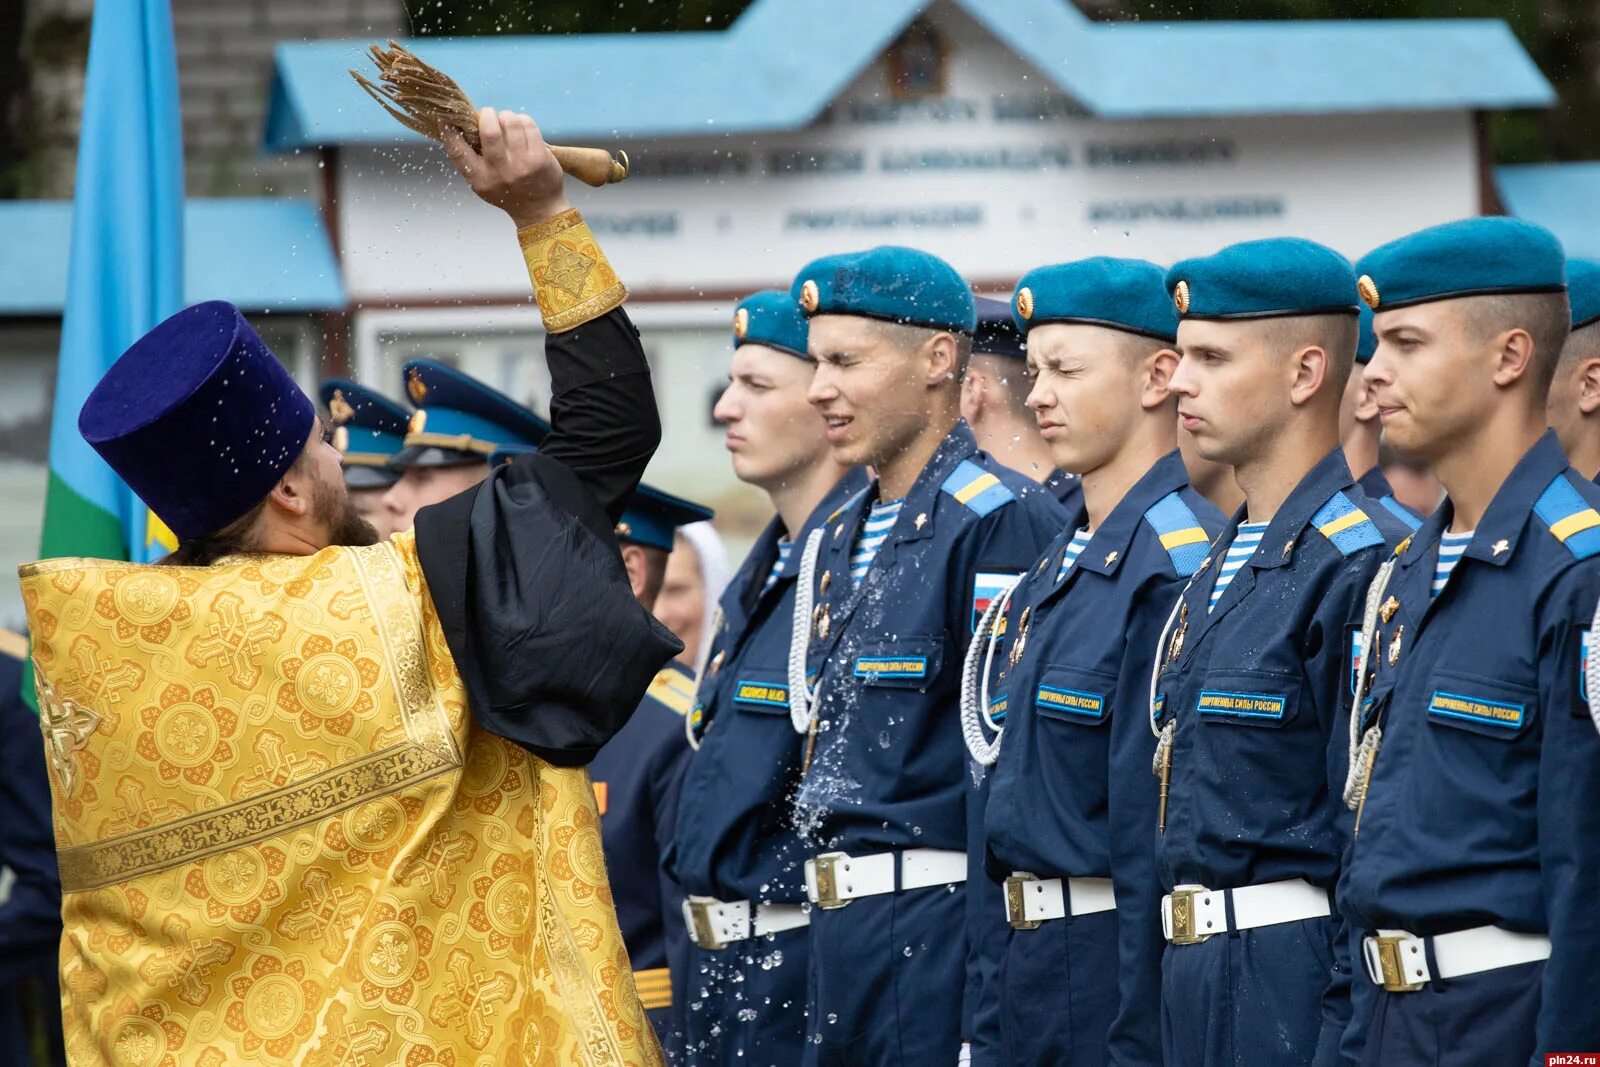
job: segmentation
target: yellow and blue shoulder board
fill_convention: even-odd
[[[969,460],[963,460],[946,479],[941,487],[943,491],[980,516],[984,516],[1015,499],[1015,495],[997,476]]]
[[[0,656],[4,656],[18,660],[27,660],[29,646],[27,638],[22,635],[6,629],[0,629]]]
[[[670,665],[663,668],[658,672],[648,688],[646,695],[679,715],[688,715],[695,706],[696,694],[693,679]]]
[[[1547,525],[1551,534],[1559,541],[1578,559],[1586,559],[1600,552],[1600,513],[1589,504],[1565,475],[1561,474],[1556,477],[1535,502],[1534,511]]]
[[[1144,517],[1159,537],[1161,545],[1167,552],[1178,577],[1189,577],[1196,572],[1208,553],[1210,540],[1195,514],[1183,501],[1179,493],[1173,492],[1162,498],[1145,512]]]
[[[1385,542],[1382,533],[1366,513],[1354,504],[1344,492],[1335,493],[1312,517],[1312,525],[1338,549],[1342,556],[1348,557],[1355,552]]]

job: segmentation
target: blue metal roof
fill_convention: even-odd
[[[1569,257],[1600,259],[1600,220],[1595,217],[1594,206],[1600,199],[1600,162],[1582,162],[1499,166],[1495,170],[1495,178],[1503,205],[1508,214],[1545,226],[1560,239]]]
[[[1115,118],[1352,112],[1425,109],[1497,109],[1550,106],[1556,93],[1501,20],[1184,22],[1165,24],[1091,22],[1068,0],[951,0],[1093,114]],[[726,32],[422,39],[410,43],[420,55],[456,76],[474,99],[529,111],[553,137],[676,136],[797,129],[811,123],[931,0],[756,0]],[[277,50],[265,136],[268,150],[355,143],[392,143],[416,137],[383,114],[348,77],[348,68],[370,69],[365,40],[281,44]]]
[[[342,309],[347,303],[338,264],[317,208],[309,201],[253,198],[189,199],[185,213],[185,303],[224,298],[249,311],[305,312]],[[0,201],[0,232],[8,236],[0,255],[0,316],[60,315],[66,298],[72,210],[72,201]]]

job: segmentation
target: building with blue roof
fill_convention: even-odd
[[[697,33],[419,39],[409,45],[458,80],[477,103],[528,111],[552,141],[627,149],[634,175],[619,186],[571,191],[634,295],[629,305],[656,363],[667,438],[648,477],[672,490],[693,489],[726,516],[739,514],[740,490],[727,471],[707,402],[725,373],[728,320],[734,300],[761,287],[786,287],[798,265],[823,254],[885,243],[917,244],[950,260],[980,289],[1005,294],[1023,271],[1042,262],[1102,253],[1169,262],[1250,238],[1297,232],[1353,256],[1416,226],[1497,208],[1481,115],[1490,111],[1551,106],[1556,94],[1502,20],[1096,23],[1067,0],[755,0],[727,30]],[[389,119],[349,78],[349,68],[368,68],[364,40],[281,44],[277,47],[264,138],[268,152],[321,152],[329,174],[329,211],[352,312],[353,371],[364,381],[386,381],[405,357],[448,357],[516,395],[542,397],[538,363],[511,355],[537,346],[524,266],[498,212],[474,201],[436,147]]]
[[[528,111],[553,141],[626,149],[635,165],[629,181],[599,190],[571,189],[633,295],[629,305],[655,366],[667,438],[647,478],[716,507],[723,528],[764,519],[760,497],[732,480],[709,410],[725,376],[732,303],[758,288],[787,287],[797,266],[822,254],[886,243],[916,244],[949,259],[981,290],[1003,296],[1030,266],[1093,254],[1141,256],[1165,263],[1254,237],[1300,233],[1354,256],[1416,226],[1504,208],[1553,226],[1576,254],[1600,255],[1600,233],[1583,223],[1600,166],[1491,168],[1484,113],[1553,105],[1556,93],[1501,19],[1098,23],[1066,0],[757,0],[726,30],[712,32],[414,40],[408,44],[458,80],[478,103]],[[193,200],[189,211],[190,298],[222,296],[244,305],[298,372],[329,348],[332,371],[397,394],[404,360],[440,358],[545,411],[549,394],[524,264],[501,214],[472,198],[436,147],[389,119],[350,79],[349,68],[370,69],[367,39],[281,42],[274,52],[262,138],[267,154],[319,157],[322,202]],[[12,344],[52,351],[66,264],[68,209],[59,203],[0,205],[2,232],[30,234],[0,258],[0,309]],[[14,378],[0,404],[39,404],[40,382]]]

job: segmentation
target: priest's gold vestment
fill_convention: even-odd
[[[71,1062],[173,1067],[233,1064],[578,1065],[656,1065],[662,1056],[640,1006],[611,903],[593,798],[584,769],[557,767],[476,726],[408,533],[370,548],[330,548],[308,557],[236,557],[202,569],[61,558],[22,570],[64,891],[61,993]]]

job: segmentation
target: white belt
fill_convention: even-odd
[[[1545,935],[1512,932],[1493,926],[1484,926],[1425,938],[1396,930],[1379,930],[1377,936],[1363,938],[1363,955],[1369,979],[1389,992],[1408,992],[1420,990],[1433,978],[1448,979],[1548,959],[1552,950],[1551,940]],[[1436,970],[1430,969],[1425,944],[1432,941]]]
[[[1242,930],[1328,916],[1332,914],[1328,893],[1300,878],[1227,890],[1211,890],[1197,885],[1179,885],[1162,900],[1163,933],[1169,942],[1176,945],[1195,944],[1232,929]],[[1226,902],[1231,897],[1234,923],[1230,929]]]
[[[1004,882],[1006,919],[1015,930],[1034,930],[1044,921],[1064,918],[1068,914],[1078,916],[1115,910],[1116,906],[1111,879],[1079,877],[1040,879],[1026,872],[1015,872]]]
[[[810,919],[809,910],[803,905],[775,904],[757,904],[752,922],[750,901],[723,902],[711,897],[689,896],[683,902],[682,911],[690,939],[701,949],[712,951],[752,938],[808,926]]]
[[[808,898],[825,911],[842,907],[857,898],[942,885],[965,883],[967,876],[967,856],[961,851],[928,849],[909,849],[863,856],[852,856],[841,852],[825,853],[805,862],[805,872]]]

